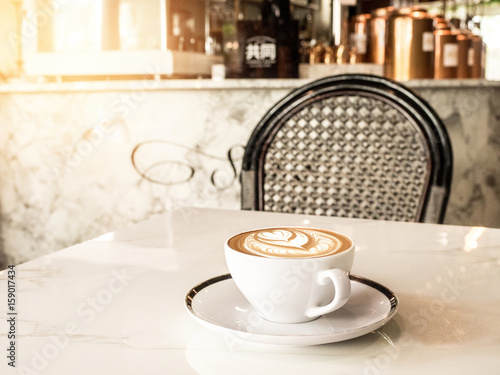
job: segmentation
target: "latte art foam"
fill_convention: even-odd
[[[252,255],[277,258],[282,257],[299,257],[301,258],[320,257],[342,252],[350,248],[353,245],[350,239],[340,234],[320,229],[304,228],[272,228],[256,230],[239,234],[233,237],[228,241],[228,245],[235,250]]]

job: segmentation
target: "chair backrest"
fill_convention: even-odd
[[[242,209],[402,221],[442,222],[448,199],[452,172],[452,152],[447,131],[438,116],[427,103],[402,85],[381,77],[358,74],[347,74],[320,79],[295,90],[271,108],[255,128],[246,146],[241,173],[242,193]]]

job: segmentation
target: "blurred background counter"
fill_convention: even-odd
[[[500,31],[500,0],[425,1],[421,0],[104,0],[83,1],[47,0],[0,0],[0,80],[14,77],[35,80],[41,77],[58,80],[92,80],[113,77],[129,78],[155,75],[164,78],[184,78],[209,77],[213,64],[224,64],[226,77],[234,78],[313,78],[310,73],[323,65],[344,65],[373,64],[385,76],[398,80],[418,79],[481,78],[500,81],[500,45],[497,36]],[[304,68],[300,73],[299,64]]]
[[[248,80],[145,80],[42,83],[11,82],[0,85],[0,233],[3,254],[10,263],[25,261],[147,218],[180,205],[238,209],[240,192],[238,177],[243,147],[257,122],[272,105],[294,88],[309,81],[300,79]],[[415,80],[404,83],[427,99],[443,120],[451,136],[455,162],[451,196],[445,220],[447,224],[500,227],[500,83],[483,80]]]

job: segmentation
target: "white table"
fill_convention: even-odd
[[[248,374],[414,374],[491,374],[500,372],[500,230],[480,228],[361,220],[208,209],[183,208],[142,223],[60,251],[15,267],[17,336],[15,348],[16,370],[7,365],[6,350],[8,346],[7,271],[0,272],[0,340],[3,353],[0,357],[0,373],[45,374]],[[201,326],[190,317],[184,307],[184,295],[195,285],[211,277],[227,272],[223,251],[223,241],[232,234],[251,228],[277,225],[308,225],[340,231],[352,237],[358,245],[353,273],[374,280],[392,289],[399,298],[400,307],[396,316],[376,332],[348,341],[318,346],[300,347],[273,346],[241,341],[228,343],[225,336]]]

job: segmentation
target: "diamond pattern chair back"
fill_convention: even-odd
[[[241,176],[243,209],[399,221],[442,222],[449,194],[452,169],[452,153],[448,135],[440,119],[426,102],[401,85],[384,78],[367,75],[348,74],[321,79],[306,85],[292,92],[273,107],[256,126],[245,149]]]

